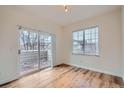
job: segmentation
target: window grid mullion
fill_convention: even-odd
[[[85,55],[85,29],[83,32],[83,51]]]

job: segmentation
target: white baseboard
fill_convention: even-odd
[[[54,64],[53,67],[59,65],[64,64],[66,63],[57,63],[59,64]]]
[[[20,77],[15,77],[13,78],[8,78],[4,80],[2,80],[0,81],[0,85],[13,81],[18,79]]]
[[[75,64],[67,63],[63,63],[65,64],[77,67],[90,70],[98,72],[107,74],[120,77],[122,78],[122,76],[111,72],[105,71],[99,69],[86,67],[87,66],[80,66]],[[124,81],[124,78],[123,79]]]

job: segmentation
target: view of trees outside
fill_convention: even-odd
[[[20,34],[21,32],[20,37],[21,41],[20,39],[21,46],[21,50],[38,50],[38,34],[36,33],[25,31],[21,31]]]
[[[21,52],[20,56],[21,68],[22,73],[23,71],[27,71],[33,69],[38,69],[39,62],[40,60],[40,66],[41,68],[45,67],[50,66],[52,59],[52,40],[50,35],[46,34],[39,34],[35,32],[25,31],[26,30],[21,30],[20,33],[20,46]],[[39,54],[39,50],[40,52],[40,57]]]
[[[94,55],[98,55],[99,51],[99,46],[98,39],[99,41],[98,27],[94,27],[90,28],[74,32],[73,33],[73,53],[78,54],[87,54]]]
[[[38,50],[38,34],[33,32],[23,31],[19,32],[22,33],[20,35],[21,39],[20,37],[21,50],[33,50],[31,51],[35,50]],[[47,35],[40,35],[39,39],[40,37],[40,50],[47,50],[45,49],[50,48],[51,40],[51,36]]]

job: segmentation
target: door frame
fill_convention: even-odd
[[[36,32],[39,36],[41,32],[42,33],[45,33],[51,36],[52,38],[52,57],[51,64],[51,68],[53,68],[54,64],[56,61],[56,35],[51,33],[40,30],[33,29],[31,28],[25,27],[18,25],[17,26],[16,30],[17,28],[17,36],[18,34],[17,39],[17,44],[18,48],[17,53],[18,57],[17,70],[17,77],[20,78],[26,75],[28,75],[39,71],[43,69],[39,67],[41,66],[39,64],[38,66],[38,70],[33,71],[29,73],[23,74],[25,75],[20,75],[20,67],[21,69],[20,64],[20,57],[19,50],[21,49],[20,46],[20,30],[18,29],[24,28],[22,29],[27,29],[31,32]],[[40,64],[40,62],[37,63]],[[38,55],[39,57],[39,52]]]

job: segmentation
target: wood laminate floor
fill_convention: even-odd
[[[25,88],[100,88],[113,88],[124,87],[124,84],[121,78],[114,76],[101,73],[92,71],[90,70],[79,68],[62,64],[64,65],[61,65],[57,66],[52,69],[49,68],[35,73],[30,75],[24,76],[24,77],[17,80],[11,82],[7,84],[5,84],[1,86],[0,87],[7,88]]]

